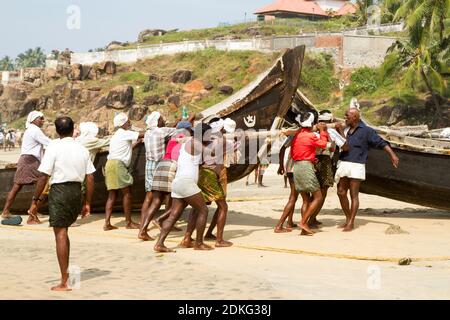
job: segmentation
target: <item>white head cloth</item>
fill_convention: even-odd
[[[224,121],[225,120],[221,119],[220,120],[210,124],[211,128],[211,133],[219,133],[224,127]]]
[[[33,111],[29,113],[27,117],[26,123],[25,125],[27,129],[31,123],[36,119],[44,116],[42,112],[37,111]]]
[[[314,120],[314,114],[310,112],[309,113],[308,112],[309,116],[305,121],[301,122],[301,115],[299,115],[296,117],[296,121],[300,124],[301,127],[312,127]]]
[[[83,136],[87,136],[95,138],[98,134],[99,130],[98,126],[93,122],[84,122],[79,124],[80,134]]]
[[[146,124],[148,129],[153,129],[157,127],[158,127],[158,122],[161,116],[161,115],[159,112],[155,111],[156,112],[152,112],[148,117],[147,115]]]
[[[234,133],[236,129],[236,122],[230,118],[226,118],[224,121],[224,128],[227,133]]]
[[[114,126],[115,128],[122,127],[128,120],[128,116],[124,113],[118,113],[114,118]]]
[[[358,111],[360,110],[360,106],[358,102],[357,98],[352,98],[350,102],[349,110],[350,109],[357,109]]]
[[[329,121],[333,120],[333,115],[334,114],[326,112],[328,113],[326,113],[320,114],[318,120],[321,121]]]

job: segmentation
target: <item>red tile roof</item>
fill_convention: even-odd
[[[315,15],[328,16],[327,12],[324,11],[315,1],[307,0],[278,0],[274,3],[266,6],[257,10],[254,14],[267,14],[277,12],[289,12],[303,14],[311,14]],[[341,15],[349,13],[353,13],[357,10],[352,4],[346,3],[335,15]]]
[[[337,13],[334,14],[339,16],[349,14],[353,14],[355,13],[357,9],[356,6],[351,3],[347,2],[344,6],[340,8]]]

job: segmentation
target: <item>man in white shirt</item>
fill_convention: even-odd
[[[334,185],[333,158],[336,148],[336,146],[340,148],[346,143],[346,139],[342,136],[334,128],[328,128],[329,141],[326,149],[317,149],[316,152],[317,162],[315,165],[316,174],[321,188],[322,196],[322,200],[315,213],[311,217],[308,222],[311,227],[316,227],[323,224],[316,219],[322,208],[328,193],[328,189]],[[330,110],[322,110],[319,113],[318,123],[332,124],[334,117]]]
[[[66,117],[56,118],[55,124],[56,130],[60,138],[51,142],[48,146],[44,157],[38,170],[44,174],[39,178],[36,189],[29,212],[35,213],[37,210],[38,200],[50,176],[49,209],[49,222],[54,231],[56,243],[56,251],[61,274],[61,283],[51,289],[55,291],[70,291],[68,284],[69,276],[68,272],[69,262],[70,242],[68,236],[68,229],[77,219],[81,211],[83,219],[90,215],[90,205],[94,188],[94,179],[93,174],[95,170],[91,160],[88,150],[72,138],[74,127],[73,119]],[[82,203],[82,197],[81,186],[85,178],[87,187],[86,197],[84,205]]]
[[[5,138],[2,130],[0,130],[0,148],[4,146],[4,138]]]
[[[114,117],[114,127],[118,129],[111,138],[108,159],[105,168],[105,181],[108,192],[108,197],[105,210],[106,211],[104,230],[107,231],[117,229],[117,227],[111,225],[111,217],[115,201],[119,190],[123,192],[123,205],[125,216],[127,229],[139,229],[139,224],[133,222],[131,218],[131,210],[132,202],[131,187],[133,183],[133,178],[129,172],[128,168],[131,163],[133,145],[137,144],[139,139],[144,138],[144,132],[139,132],[131,131],[131,123],[125,113],[120,113]]]
[[[18,192],[22,189],[23,185],[34,184],[42,175],[42,173],[38,171],[44,148],[47,147],[51,140],[45,136],[41,129],[44,123],[44,116],[41,112],[33,111],[27,116],[26,126],[26,130],[23,137],[21,152],[21,155],[18,162],[16,173],[14,179],[14,184],[7,198],[2,214],[2,218],[8,218],[11,216],[9,211],[13,203]],[[36,214],[29,213],[28,224],[39,224],[40,222]]]

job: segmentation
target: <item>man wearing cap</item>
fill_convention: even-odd
[[[162,223],[170,216],[172,200],[171,196],[172,188],[172,183],[176,175],[180,151],[182,144],[192,136],[192,123],[188,121],[180,121],[177,125],[177,130],[167,144],[164,156],[159,162],[153,174],[152,191],[152,200],[148,210],[144,214],[138,238],[145,241],[150,241],[154,239],[149,236],[147,228],[151,221],[160,231]],[[166,212],[153,221],[153,218],[165,200],[166,206]],[[182,230],[174,226],[173,228],[176,232]]]
[[[26,130],[24,134],[21,150],[21,155],[18,162],[16,173],[14,179],[14,184],[8,196],[1,217],[6,218],[10,217],[10,209],[18,192],[22,189],[23,185],[35,184],[42,175],[38,170],[43,154],[43,150],[48,146],[51,141],[42,131],[41,129],[44,123],[44,114],[38,111],[32,111],[28,116],[26,122]],[[29,217],[27,223],[30,224],[40,224],[37,214],[28,211]]]
[[[214,240],[218,242],[217,245],[219,247],[225,247],[233,245],[231,242],[223,240],[223,234],[227,216],[228,210],[222,213],[219,206],[218,206],[207,231],[205,234],[205,239]],[[237,151],[240,146],[240,142],[236,141],[236,138],[232,139],[226,137],[225,140],[226,144],[223,165],[219,177],[219,181],[225,196],[225,202],[226,200],[228,179],[227,176],[227,170],[232,163],[237,163]],[[236,130],[236,122],[230,118],[226,118],[224,121],[224,129],[226,134],[229,135],[234,134]],[[217,225],[217,237],[213,235],[213,231]]]
[[[138,132],[130,130],[132,126],[130,121],[125,113],[120,113],[114,117],[114,127],[118,129],[111,138],[108,159],[105,168],[105,181],[108,192],[108,197],[105,209],[106,213],[104,229],[106,231],[117,229],[117,227],[111,225],[111,217],[115,201],[119,190],[123,192],[123,205],[125,216],[127,229],[139,229],[139,224],[133,222],[131,218],[132,197],[130,188],[133,183],[133,178],[128,169],[131,163],[133,144],[136,145],[139,139],[144,138],[144,132]]]
[[[149,208],[153,200],[152,193],[153,176],[159,162],[164,156],[166,147],[166,143],[171,137],[177,133],[177,128],[173,127],[166,127],[166,123],[164,118],[160,113],[155,111],[148,116],[146,120],[147,130],[145,133],[144,140],[146,152],[145,188],[146,196],[141,209],[141,228],[139,233],[142,237],[146,232],[146,230],[150,221],[149,219]],[[187,122],[191,123],[196,115],[191,115]]]
[[[365,180],[366,176],[365,164],[367,164],[369,149],[372,148],[384,149],[389,156],[394,167],[397,168],[399,164],[399,159],[392,149],[389,144],[378,135],[375,130],[367,126],[361,119],[359,110],[356,108],[350,108],[345,115],[345,122],[347,127],[344,131],[340,125],[336,127],[340,134],[346,137],[346,142],[342,149],[335,178],[338,183],[338,194],[342,208],[346,217],[346,223],[341,226],[344,232],[348,232],[353,230],[356,215],[359,208],[359,190],[361,182]],[[347,195],[350,190],[351,206]]]
[[[205,147],[203,157],[203,163],[201,167],[199,173],[198,185],[207,204],[214,202],[217,204],[217,211],[207,234],[209,240],[216,240],[215,247],[231,247],[232,243],[223,239],[223,233],[225,225],[228,208],[224,186],[220,179],[224,165],[224,159],[227,141],[223,137],[225,123],[223,119],[217,118],[213,118],[209,123],[211,130],[211,143]],[[185,236],[181,244],[182,247],[190,247],[192,243],[191,235],[195,229],[195,222],[197,219],[197,213],[194,208],[191,212]],[[217,238],[211,234],[216,222],[218,227]]]
[[[328,136],[326,124],[320,123],[316,126],[320,132],[320,137],[317,137],[312,131],[315,118],[313,113],[309,112],[304,114],[299,115],[296,120],[302,128],[296,132],[292,142],[291,153],[294,164],[294,179],[295,187],[302,197],[303,202],[302,209],[302,219],[299,226],[302,230],[302,235],[310,235],[314,234],[308,224],[310,218],[316,211],[322,199],[322,195],[319,183],[315,173],[314,166],[316,162],[316,148],[325,149],[328,142]]]

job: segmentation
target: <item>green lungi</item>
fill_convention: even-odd
[[[313,163],[310,161],[296,161],[294,164],[293,175],[294,173],[294,181],[297,192],[314,193],[320,189],[320,185],[316,175]]]
[[[128,169],[122,161],[118,160],[108,160],[105,166],[105,181],[108,192],[110,190],[117,190],[125,188],[133,185],[133,176],[129,173]]]
[[[198,185],[202,192],[203,197],[207,203],[214,202],[218,200],[225,199],[225,193],[220,182],[219,178],[214,170],[205,168],[201,168],[199,174]]]
[[[68,228],[76,221],[78,216],[81,212],[82,206],[82,202],[81,183],[75,182],[68,182],[64,183],[51,185],[49,196],[49,219],[50,227],[64,228]]]

